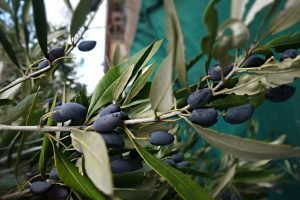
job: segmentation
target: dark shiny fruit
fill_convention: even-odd
[[[96,41],[88,40],[90,41],[83,41],[78,45],[78,49],[81,51],[86,52],[92,50],[96,45]]]
[[[131,167],[130,171],[135,171],[141,169],[143,166],[142,162],[139,160],[132,159],[128,160],[130,163]]]
[[[295,92],[296,88],[292,86],[289,86],[283,85],[275,88],[271,88],[266,91],[265,95],[267,100],[271,101],[272,102],[282,102],[288,100]]]
[[[167,159],[163,161],[165,162],[165,163],[172,167],[176,167],[176,163],[171,159]]]
[[[242,123],[250,119],[254,111],[254,106],[250,104],[246,104],[246,105],[239,106],[231,108],[228,109],[223,117],[225,121],[231,124],[237,124]]]
[[[150,134],[149,142],[153,145],[162,146],[171,144],[174,140],[174,136],[171,134],[165,131],[155,131]]]
[[[67,187],[59,185],[54,185],[47,193],[47,197],[52,200],[63,200],[67,199],[67,198],[69,194],[69,189]]]
[[[121,105],[115,104],[111,104],[105,107],[100,110],[100,117],[105,116],[105,115],[117,112],[120,112],[121,111],[120,106]]]
[[[183,160],[184,156],[185,155],[181,152],[179,152],[177,153],[172,155],[171,158],[174,162],[179,162]]]
[[[120,136],[117,132],[114,132],[110,133],[102,134],[102,138],[103,138],[108,148],[120,148],[124,147],[124,141],[121,135]]]
[[[296,58],[298,54],[297,50],[293,49],[289,49],[287,50],[286,50],[282,53],[280,57],[280,61],[282,61],[288,58],[292,58],[292,59]]]
[[[188,167],[190,165],[189,161],[183,161],[176,163],[176,167],[179,168],[184,167]]]
[[[87,112],[87,109],[83,106],[81,104],[70,102],[71,103],[66,103],[61,106],[61,109],[60,114],[63,118],[67,118],[72,120],[72,124],[75,125],[80,125],[84,123]]]
[[[54,122],[61,123],[65,122],[69,120],[70,119],[62,116],[61,115],[61,106],[58,106],[53,108],[52,119]]]
[[[93,0],[90,10],[92,11],[96,11],[98,7],[98,5],[103,1],[101,0]]]
[[[42,69],[48,66],[49,65],[48,60],[44,60],[40,62],[37,67],[39,68],[37,69]]]
[[[122,116],[120,112],[115,112],[117,113],[108,114],[104,116],[100,117],[93,123],[93,127],[97,132],[102,133],[112,132],[115,128],[120,127],[122,124]]]
[[[189,96],[187,102],[190,106],[192,110],[193,109],[200,108],[204,106],[211,100],[212,94],[212,90],[209,88],[204,88],[197,91],[196,91]]]
[[[143,159],[136,150],[131,150],[129,153],[129,157],[132,159],[139,160],[143,160]]]
[[[256,55],[253,55],[251,56],[245,61],[244,66],[245,68],[258,67],[264,64],[265,60],[265,59],[261,57]]]
[[[33,182],[30,186],[30,190],[32,193],[33,194],[38,195],[42,195],[46,193],[44,192],[47,192],[52,186],[51,184],[44,181],[35,181],[37,182]]]
[[[56,168],[52,168],[50,172],[49,173],[49,178],[53,180],[60,180],[58,173]]]
[[[222,67],[218,64],[216,65],[210,69],[209,68],[208,75],[210,75],[210,79],[213,81],[220,81],[222,76]],[[233,69],[233,65],[228,65],[223,68],[223,75],[224,77],[229,74],[232,69]]]
[[[213,108],[204,108],[202,109],[197,109],[193,110],[190,116],[190,119],[192,122],[204,127],[208,127],[214,125],[217,121],[218,114],[216,110]]]
[[[124,120],[128,120],[129,118],[128,114],[126,112],[122,111],[120,111],[122,119]]]
[[[119,160],[114,160],[110,162],[111,166],[112,173],[122,173],[131,171],[132,167],[131,163],[130,162],[130,161],[122,159],[117,159]]]
[[[64,48],[58,47],[59,48],[54,48],[48,51],[48,57],[51,62],[52,62],[57,59],[64,56],[65,55],[64,50]]]

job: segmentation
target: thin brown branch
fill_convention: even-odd
[[[29,193],[30,193],[30,189],[26,189],[26,190],[14,192],[14,193],[7,194],[0,197],[1,200],[6,200],[19,198]]]

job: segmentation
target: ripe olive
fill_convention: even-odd
[[[228,109],[223,117],[225,121],[231,124],[237,124],[242,123],[250,119],[254,111],[254,106],[250,104],[246,104],[246,105],[239,106],[231,108]]]
[[[187,102],[190,106],[192,110],[193,109],[200,108],[204,106],[211,100],[212,94],[212,90],[209,88],[204,88],[197,91],[196,91],[189,96]]]
[[[165,131],[155,131],[150,134],[149,142],[154,145],[161,146],[167,145],[171,144],[174,140],[174,136],[171,134]]]
[[[214,125],[217,121],[218,114],[215,108],[205,108],[201,109],[197,109],[193,110],[190,116],[190,119],[192,122],[204,127],[208,127]]]

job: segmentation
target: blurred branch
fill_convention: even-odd
[[[0,94],[9,89],[29,79],[33,77],[35,77],[42,74],[47,71],[51,69],[52,65],[48,65],[48,66],[32,73],[25,76],[21,78],[16,79],[16,80],[4,87],[0,89]],[[77,45],[82,38],[85,33],[88,29],[96,14],[97,13],[93,13],[89,19],[87,23],[83,28],[82,32],[80,33],[75,41],[72,41],[72,44],[70,48],[66,51],[65,55],[68,56]]]
[[[7,194],[0,197],[1,200],[3,200],[14,199],[19,198],[29,193],[30,193],[30,189],[26,189],[26,190],[14,192],[14,193]]]

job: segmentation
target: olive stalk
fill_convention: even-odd
[[[32,126],[24,126],[10,125],[6,125],[0,124],[0,131],[5,131],[3,130],[12,131],[20,131],[39,132],[47,132],[66,131],[70,131],[73,129],[84,129],[88,127],[86,126],[60,126],[62,127],[54,126],[38,126],[40,125]],[[181,110],[177,110],[163,114],[158,117],[154,117],[140,118],[136,119],[124,120],[124,125],[133,125],[142,123],[155,122],[159,122],[169,118],[172,117],[182,114],[183,109],[179,109]]]

